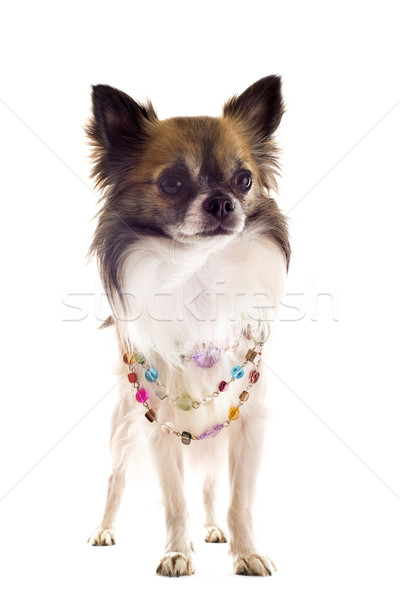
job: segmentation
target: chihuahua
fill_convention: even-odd
[[[109,85],[94,85],[92,117],[86,129],[92,146],[93,178],[102,198],[90,253],[97,258],[100,274],[113,313],[103,325],[114,327],[120,351],[120,396],[113,414],[111,437],[112,467],[103,521],[88,540],[91,545],[114,545],[114,520],[124,491],[127,465],[139,455],[137,447],[138,434],[143,433],[154,457],[163,496],[167,537],[165,551],[156,572],[170,577],[194,574],[193,548],[188,531],[183,466],[198,467],[203,478],[206,542],[225,543],[228,537],[215,518],[216,483],[220,465],[228,458],[230,482],[230,503],[227,516],[230,552],[236,574],[267,576],[275,569],[273,562],[255,547],[252,520],[252,505],[265,425],[266,366],[265,360],[290,257],[287,223],[271,194],[277,190],[278,152],[274,136],[284,111],[279,76],[267,76],[225,103],[221,117],[181,117],[159,120],[151,103],[142,104]]]

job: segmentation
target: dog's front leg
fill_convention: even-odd
[[[231,490],[231,499],[228,514],[228,525],[230,533],[230,552],[233,558],[235,573],[246,575],[257,575],[264,576],[272,574],[272,569],[276,570],[272,562],[266,557],[256,552],[254,544],[252,518],[252,507],[257,473],[261,454],[264,423],[253,419],[247,421],[244,418],[233,427],[230,432],[229,457],[229,467]]]
[[[216,477],[215,472],[207,475],[203,483],[203,499],[205,511],[205,521],[204,525],[206,530],[205,541],[215,543],[225,543],[227,540],[222,528],[218,526],[214,511],[215,507],[216,487]]]
[[[173,435],[168,436],[161,432],[152,438],[152,448],[158,470],[163,495],[166,527],[166,544],[165,553],[157,568],[157,573],[168,576],[175,576],[190,575],[194,573],[194,568],[191,555],[192,547],[187,528],[187,508],[184,493],[184,480],[182,448],[177,438]]]

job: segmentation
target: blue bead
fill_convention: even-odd
[[[153,382],[158,379],[158,374],[157,370],[153,368],[150,368],[145,371],[145,377],[149,382]]]
[[[242,366],[240,365],[235,365],[231,370],[231,376],[235,378],[235,379],[239,379],[243,377],[244,375],[244,370]]]

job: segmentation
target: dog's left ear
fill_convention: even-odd
[[[266,140],[271,137],[279,125],[284,111],[281,89],[281,78],[276,75],[272,75],[259,80],[244,91],[241,95],[232,97],[224,106],[223,111],[223,116],[237,120],[244,124],[249,133],[255,135],[258,139],[262,139]]]

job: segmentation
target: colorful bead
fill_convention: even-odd
[[[182,443],[185,445],[189,445],[191,442],[192,437],[191,433],[184,431],[183,431],[181,435]]]
[[[248,324],[245,331],[245,335],[248,341],[252,339],[252,329],[250,324]]]
[[[145,358],[143,354],[141,353],[136,353],[134,356],[135,359],[138,364],[143,364],[145,360]]]
[[[242,366],[240,365],[235,365],[231,370],[231,375],[236,379],[242,378],[244,374],[244,370]]]
[[[253,362],[254,362],[254,360],[257,356],[257,352],[252,349],[249,349],[246,354],[246,360]]]
[[[145,371],[145,377],[149,382],[153,382],[158,379],[158,374],[157,370],[153,368],[150,368]]]
[[[231,420],[236,420],[239,418],[240,412],[238,408],[236,407],[231,407],[228,414],[228,418]]]
[[[206,439],[210,437],[214,437],[224,428],[223,424],[217,424],[205,430],[199,437],[201,440]]]
[[[160,385],[156,390],[156,396],[162,400],[166,397],[167,397],[167,390],[165,386],[164,385]]]
[[[258,329],[254,336],[255,341],[260,344],[264,344],[268,337],[264,323],[260,324],[259,323]],[[269,329],[269,323],[268,325],[267,323],[268,327]]]
[[[247,401],[249,397],[249,393],[245,390],[243,391],[242,391],[239,397],[239,398],[242,402],[246,402]]]
[[[176,406],[181,410],[186,411],[188,411],[192,409],[192,400],[189,395],[183,394],[182,395],[178,397],[175,401]]]
[[[225,391],[229,388],[229,384],[225,381],[221,381],[218,386],[218,388],[221,392]]]
[[[141,403],[143,403],[147,401],[149,397],[147,390],[144,388],[139,388],[136,394],[136,400]]]
[[[211,346],[204,351],[203,352],[199,351],[194,353],[193,358],[198,365],[203,368],[210,368],[218,362],[220,358],[221,351],[219,348]]]
[[[130,383],[135,383],[137,380],[137,376],[135,372],[132,372],[128,373],[128,379]]]
[[[135,362],[135,355],[130,355],[129,353],[125,353],[123,356],[123,360],[125,364],[129,364],[133,365]]]
[[[251,383],[255,383],[258,381],[260,374],[257,370],[251,370],[249,374],[249,380]]]
[[[156,414],[154,410],[153,409],[149,409],[145,414],[144,416],[150,421],[148,422],[153,422],[156,418]]]
[[[161,431],[162,431],[168,435],[173,433],[173,431],[174,427],[172,423],[168,422],[166,422],[161,425]]]

